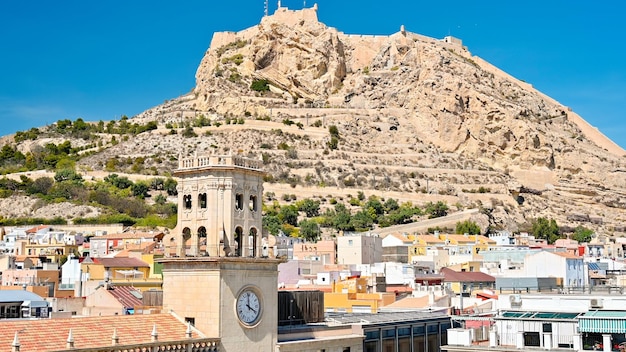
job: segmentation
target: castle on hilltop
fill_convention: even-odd
[[[216,49],[238,40],[249,40],[257,34],[260,26],[268,25],[272,23],[281,23],[288,26],[293,27],[304,22],[308,22],[319,23],[317,13],[319,8],[316,2],[312,7],[299,10],[291,10],[286,7],[282,7],[279,0],[277,8],[273,15],[268,15],[266,10],[266,14],[261,20],[261,24],[236,32],[231,31],[221,32],[215,32],[211,40],[210,49]],[[408,40],[442,44],[447,49],[460,51],[460,54],[466,54],[471,56],[467,48],[463,46],[461,39],[451,36],[447,36],[442,39],[438,39],[406,31],[405,26],[401,24],[400,31],[388,36],[382,35],[372,35],[348,34],[338,31],[337,32],[342,41],[352,43],[355,48],[360,48],[364,47],[366,51],[372,51],[367,48],[378,47],[389,38],[398,36],[404,37]]]

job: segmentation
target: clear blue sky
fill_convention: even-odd
[[[191,90],[195,84],[195,72],[210,42],[213,32],[242,30],[259,23],[264,11],[264,0],[219,1],[215,0],[171,1],[151,0],[63,1],[0,1],[0,135],[48,124],[66,118],[73,120],[80,117],[88,121],[119,119],[121,115],[131,116]],[[535,1],[409,1],[389,0],[385,1],[319,0],[318,18],[327,25],[349,34],[391,34],[397,32],[403,23],[408,31],[438,38],[451,35],[461,38],[471,51],[512,75],[529,83],[572,109],[620,145],[626,148],[626,20],[626,3],[615,0],[598,2],[562,0]],[[282,0],[282,5],[294,9],[313,6],[313,0]],[[276,9],[277,1],[270,1],[270,14]]]

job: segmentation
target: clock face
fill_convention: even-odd
[[[236,312],[239,319],[244,325],[251,326],[258,322],[261,315],[261,302],[256,292],[249,288],[242,291],[237,298],[236,305]]]

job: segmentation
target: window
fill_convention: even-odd
[[[183,204],[185,209],[191,209],[192,207],[192,199],[191,195],[184,195],[183,198]]]
[[[258,210],[257,207],[257,198],[255,195],[251,195],[250,197],[249,204],[249,210],[255,212]]]
[[[235,203],[235,209],[238,210],[243,210],[243,194],[236,194]]]
[[[398,347],[397,351],[411,351],[411,342],[410,329],[407,328],[409,335],[405,336],[400,336],[400,328],[398,331]]]
[[[540,333],[538,332],[525,332],[523,333],[524,339],[524,346],[535,347],[539,347],[540,345]]]
[[[185,317],[185,321],[186,323],[190,323],[193,326],[195,326],[195,318],[191,317]]]
[[[198,199],[199,207],[202,209],[206,209],[207,207],[207,194],[205,193],[201,193],[200,195],[199,193]]]
[[[425,330],[424,326],[414,326],[413,329],[413,350],[416,352],[425,352]]]
[[[348,240],[348,245],[351,246],[353,245],[353,240]]]

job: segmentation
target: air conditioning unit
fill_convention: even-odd
[[[590,307],[593,308],[602,308],[603,306],[603,300],[601,299],[591,299],[590,302]]]
[[[521,307],[522,303],[522,300],[521,295],[517,294],[514,294],[509,296],[510,303],[511,307]]]

